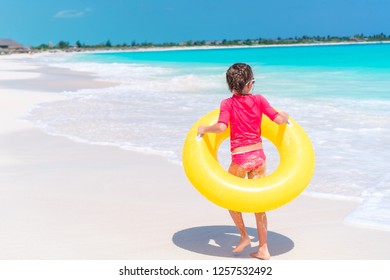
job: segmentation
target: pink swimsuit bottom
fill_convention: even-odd
[[[247,171],[250,171],[258,168],[265,164],[266,157],[262,148],[257,150],[255,150],[246,152],[232,153],[232,162],[242,167]]]

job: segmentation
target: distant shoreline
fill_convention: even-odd
[[[120,44],[112,44],[110,40],[97,44],[88,45],[77,40],[75,44],[71,44],[67,41],[61,40],[55,45],[51,42],[34,46],[24,46],[17,42],[11,39],[0,39],[0,55],[6,55],[18,53],[26,53],[31,54],[45,52],[93,52],[120,51],[124,52],[139,51],[170,50],[186,50],[209,49],[242,48],[280,47],[301,46],[318,46],[354,44],[373,44],[390,43],[390,36],[381,33],[369,36],[360,35],[335,37],[336,36],[306,36],[290,38],[284,38],[270,39],[264,38],[240,40],[241,39],[227,40],[190,40],[183,42],[172,42],[156,43],[148,42],[138,43],[134,41],[130,44],[126,43]]]
[[[319,43],[310,43],[288,44],[280,44],[260,45],[262,44],[256,45],[249,45],[215,46],[194,46],[172,47],[157,47],[145,48],[131,49],[127,51],[131,52],[154,51],[166,51],[173,50],[171,51],[182,50],[200,50],[205,49],[203,50],[214,49],[230,49],[253,48],[267,48],[290,47],[305,47],[326,46],[349,45],[367,45],[386,44],[390,44],[390,41],[374,41],[370,42],[351,42]],[[99,52],[99,50],[94,50],[94,52]],[[124,52],[128,50],[126,50],[120,50]],[[111,51],[116,51],[115,49]]]
[[[122,52],[146,52],[169,51],[211,50],[226,49],[233,49],[256,48],[269,48],[292,47],[305,47],[328,46],[356,45],[369,45],[386,44],[390,44],[390,41],[372,41],[356,42],[346,41],[344,42],[331,42],[309,43],[285,44],[269,44],[265,45],[261,44],[253,45],[216,45],[194,46],[175,46],[171,47],[169,46],[159,47],[157,46],[153,47],[121,48],[80,48],[58,49],[56,48],[44,50],[35,50],[27,53],[31,55],[38,54],[54,54],[67,53],[71,54],[76,53],[99,53]],[[15,55],[13,54],[7,54],[10,55]]]

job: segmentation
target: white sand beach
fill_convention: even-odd
[[[64,98],[57,93],[67,90],[113,86],[112,84],[96,80],[90,73],[74,72],[31,63],[28,55],[0,56],[0,259],[5,260],[152,260],[204,260],[249,259],[249,253],[256,250],[257,238],[253,214],[244,214],[250,234],[253,238],[252,248],[246,248],[239,256],[230,253],[239,238],[227,211],[210,203],[193,188],[187,179],[181,166],[172,164],[162,157],[127,151],[114,147],[78,143],[64,137],[49,135],[20,118],[30,110],[34,105]],[[344,217],[358,206],[358,202],[316,198],[303,194],[287,205],[268,213],[269,231],[269,247],[272,260],[390,260],[390,232],[352,226],[343,221]]]

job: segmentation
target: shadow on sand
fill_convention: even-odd
[[[236,257],[241,258],[250,258],[249,254],[256,251],[258,247],[257,229],[248,227],[247,232],[251,239],[251,246],[246,247],[244,251],[239,254],[233,254],[232,251],[233,247],[238,243],[240,238],[235,226],[205,226],[203,227],[198,227],[185,229],[174,234],[172,240],[175,245],[183,249],[205,255],[232,258]],[[294,245],[292,240],[285,236],[268,230],[268,246],[271,256],[275,256],[283,254],[293,249]]]

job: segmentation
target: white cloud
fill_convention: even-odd
[[[87,8],[83,10],[63,10],[58,12],[53,16],[56,18],[79,18],[84,16],[89,12],[92,10],[89,8]]]

